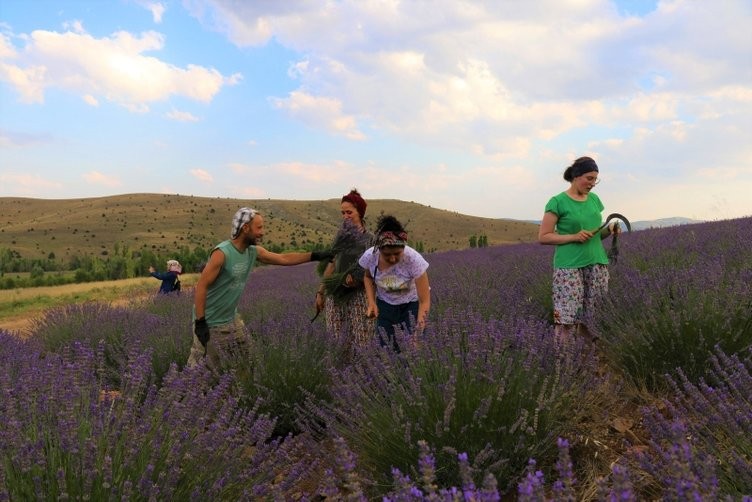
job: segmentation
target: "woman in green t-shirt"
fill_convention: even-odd
[[[608,257],[601,241],[619,229],[618,225],[612,224],[598,232],[602,220],[601,213],[604,207],[599,197],[591,191],[598,182],[599,168],[591,157],[579,157],[565,170],[563,178],[571,184],[567,190],[551,197],[545,207],[545,212],[540,226],[538,239],[541,244],[556,246],[554,257],[553,294],[555,333],[559,341],[565,341],[575,334],[590,338],[585,322],[593,313],[594,304],[608,291]]]

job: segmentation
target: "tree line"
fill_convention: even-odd
[[[46,258],[36,258],[24,257],[16,249],[0,247],[0,289],[9,289],[29,287],[54,286],[69,284],[125,279],[148,276],[148,270],[151,265],[160,271],[166,270],[166,260],[175,259],[181,263],[184,273],[200,272],[208,259],[210,248],[181,246],[172,253],[157,252],[147,249],[131,249],[127,244],[115,243],[113,250],[103,249],[100,255],[74,255],[64,258],[58,258],[54,252],[50,252]],[[277,253],[293,251],[311,251],[325,249],[325,245],[321,243],[307,243],[302,245],[292,246],[264,243],[264,247],[270,251]],[[425,247],[422,241],[410,244],[422,253]]]
[[[484,234],[477,236],[473,234],[469,238],[469,242],[470,248],[483,247],[488,247],[488,237]]]
[[[111,250],[104,249],[100,255],[73,255],[64,259],[58,259],[53,251],[45,258],[31,258],[22,256],[19,252],[13,249],[0,247],[0,289],[11,289],[23,287],[53,286],[66,284],[125,279],[148,276],[150,265],[163,272],[166,268],[166,260],[175,259],[181,263],[184,273],[200,272],[207,260],[210,249],[198,246],[192,249],[187,246],[183,246],[168,254],[145,249],[132,250],[128,245],[116,243]],[[272,252],[301,251],[311,251],[323,248],[321,244],[306,245],[301,248],[290,249],[273,244],[263,246]]]

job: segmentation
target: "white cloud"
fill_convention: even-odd
[[[174,109],[164,115],[171,120],[182,122],[198,122],[200,119],[189,112],[174,110]]]
[[[69,31],[72,31],[79,34],[85,34],[85,30],[83,24],[80,20],[74,20],[72,21],[67,21],[63,23],[63,28]]]
[[[262,198],[266,198],[266,194],[263,190],[256,187],[248,186],[243,186],[237,193],[239,197],[243,198],[258,199]]]
[[[204,182],[213,182],[214,178],[210,173],[205,170],[201,169],[191,169],[190,172],[191,175],[198,180]]]
[[[24,38],[26,43],[22,50],[14,50],[5,36],[0,45],[0,78],[13,86],[24,102],[43,103],[45,88],[54,87],[97,99],[102,98],[122,105],[134,112],[148,112],[148,104],[177,96],[208,103],[224,86],[237,84],[243,77],[237,73],[226,78],[216,69],[190,64],[181,68],[144,53],[156,53],[165,47],[164,35],[151,31],[136,35],[123,31],[117,32],[108,37],[96,38],[86,33],[78,23],[74,30],[61,33],[37,29]]]
[[[82,96],[82,99],[88,104],[92,106],[99,106],[99,101],[93,96],[89,94],[85,94],[87,95]]]
[[[166,5],[161,2],[139,0],[139,4],[150,12],[152,15],[153,22],[157,24],[161,24],[163,19],[164,14],[167,9]]]
[[[322,128],[332,133],[344,136],[352,140],[360,140],[365,139],[365,135],[357,128],[357,122],[353,116],[346,115],[342,111],[342,102],[336,99],[325,97],[316,97],[301,91],[293,91],[288,98],[283,99],[275,98],[271,100],[272,104],[278,108],[287,111],[290,115],[315,128]]]
[[[661,2],[658,9],[646,17],[621,17],[611,3],[593,0],[518,2],[373,2],[345,1],[314,7],[304,2],[238,4],[229,0],[192,1],[193,13],[239,45],[259,46],[273,38],[307,57],[293,66],[291,75],[300,80],[300,88],[272,102],[306,124],[329,131],[354,131],[357,138],[365,124],[431,144],[448,145],[491,156],[503,155],[508,143],[497,138],[512,135],[518,157],[529,155],[529,149],[518,146],[538,140],[548,141],[585,126],[627,127],[651,126],[657,122],[682,120],[683,107],[723,87],[749,81],[748,67],[752,41],[737,18],[750,16],[748,5],[741,1],[724,1],[721,6],[699,2]],[[657,94],[644,88],[643,81],[660,90]]]
[[[122,183],[120,179],[114,176],[109,176],[97,171],[90,171],[90,172],[83,174],[82,177],[86,182],[92,185],[99,185],[109,187],[118,187],[122,185]]]
[[[40,30],[17,36],[7,26],[0,26],[0,79],[26,103],[43,104],[49,89],[60,89],[82,97],[91,106],[107,101],[143,114],[154,108],[191,121],[184,99],[212,105],[198,126],[210,126],[218,116],[231,130],[215,129],[186,145],[187,164],[205,166],[190,172],[211,195],[307,199],[355,185],[369,198],[400,198],[485,216],[538,218],[548,197],[567,187],[560,174],[572,158],[589,153],[598,159],[604,181],[598,188],[608,208],[638,219],[678,215],[697,217],[749,213],[752,98],[750,71],[752,9],[748,0],[699,1],[661,0],[649,15],[625,15],[612,0],[471,1],[437,0],[426,2],[339,0],[335,2],[239,2],[235,0],[183,0],[183,5],[206,27],[221,33],[233,44],[230,64],[246,65],[258,55],[288,66],[287,81],[279,82],[264,72],[264,85],[232,97],[246,105],[260,88],[274,112],[289,117],[288,121],[257,114],[263,130],[218,112],[226,103],[215,98],[220,90],[244,80],[240,73],[226,75],[206,64],[170,64],[180,47],[159,32],[116,32],[104,37],[89,35],[81,22],[73,21],[65,33]],[[0,132],[0,146],[21,159],[21,147],[39,138]],[[298,129],[290,149],[278,146],[291,120],[328,136],[307,136]],[[166,128],[179,125],[159,120],[161,134],[178,144]],[[153,0],[134,0],[145,9]],[[108,109],[86,110],[100,116]],[[220,49],[210,57],[226,57]],[[47,106],[33,106],[40,114]]]
[[[284,179],[294,179],[298,182],[326,182],[327,179],[332,179],[332,172],[333,170],[331,166],[319,165],[300,162],[289,162],[287,163],[280,163],[273,166],[273,170],[277,173],[287,178]],[[335,178],[342,177],[340,172]]]
[[[308,20],[312,19],[320,9],[321,4],[304,0],[286,0],[282,2],[235,2],[196,0],[184,0],[183,5],[192,15],[200,20],[211,29],[224,33],[234,43],[239,46],[260,46],[266,44],[275,33],[275,26],[281,21],[298,19],[303,26],[308,26]]]
[[[6,187],[14,187],[15,195],[19,196],[34,195],[40,190],[59,190],[64,186],[60,183],[49,179],[49,178],[35,174],[28,174],[6,173],[0,172],[0,184]]]
[[[239,175],[250,173],[253,171],[253,166],[248,165],[240,163],[232,163],[228,164],[228,168],[235,174],[241,174]]]

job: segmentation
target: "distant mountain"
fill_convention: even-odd
[[[682,217],[670,217],[668,218],[664,218],[653,220],[630,221],[631,226],[633,231],[651,228],[659,228],[675,226],[687,224],[701,223],[704,221]],[[532,223],[536,225],[540,225],[540,220],[524,220],[525,222]]]
[[[664,218],[653,220],[643,220],[630,222],[633,230],[639,230],[651,228],[659,228],[675,226],[688,224],[701,223],[704,221],[682,217],[670,217],[668,218]]]

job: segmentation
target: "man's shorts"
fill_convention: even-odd
[[[250,340],[245,330],[242,318],[238,314],[233,322],[210,327],[210,339],[205,348],[194,332],[193,340],[187,366],[191,367],[196,365],[204,358],[208,367],[214,370],[218,370],[225,364],[231,364],[233,359],[247,357],[250,346]]]

